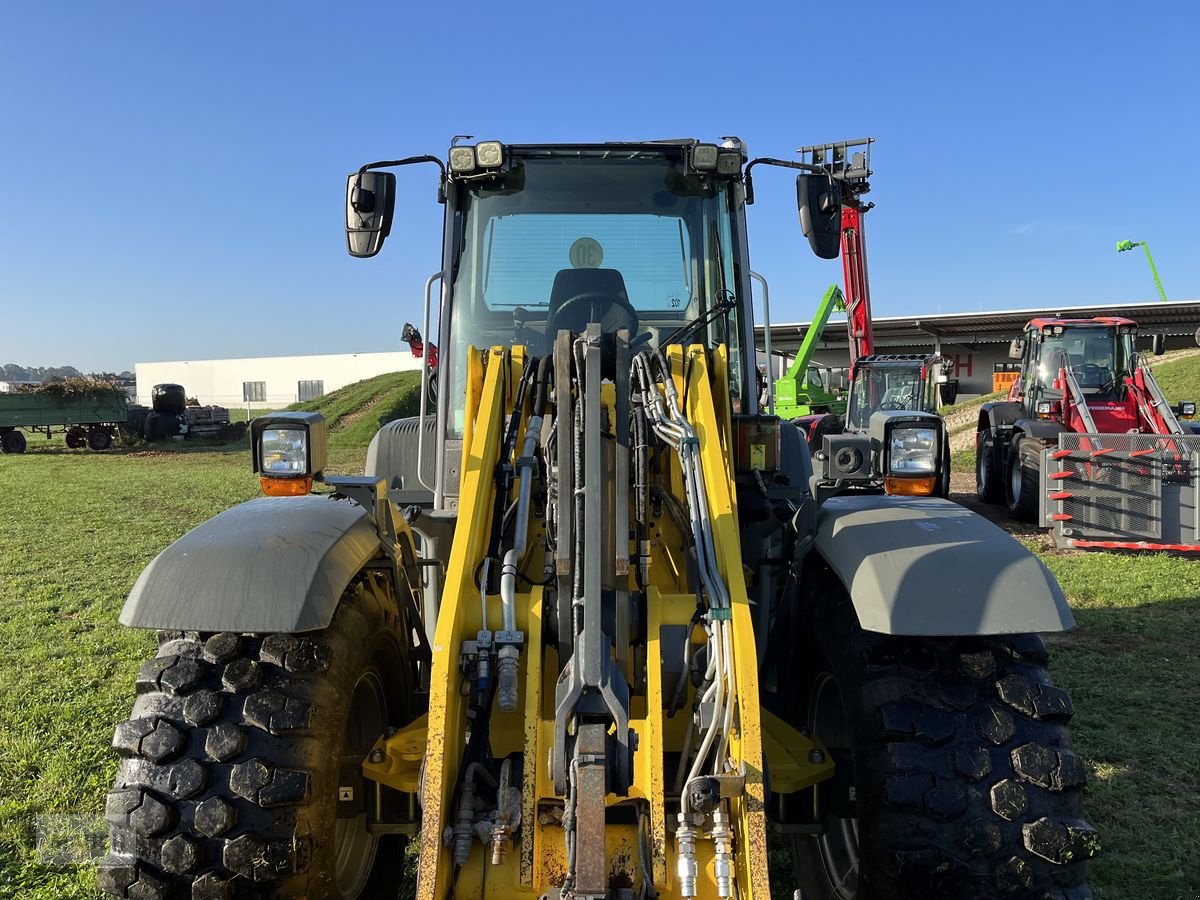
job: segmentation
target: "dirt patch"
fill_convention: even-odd
[[[378,394],[363,406],[358,409],[344,415],[331,424],[331,429],[343,430],[353,426],[355,422],[367,415],[384,401],[385,394]]]

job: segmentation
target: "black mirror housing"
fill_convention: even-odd
[[[1152,352],[1154,356],[1160,356],[1164,354],[1165,350],[1165,333],[1155,333],[1151,335],[1152,347]]]
[[[352,257],[367,258],[377,255],[390,232],[394,216],[396,177],[394,173],[386,172],[369,171],[352,173],[348,176],[346,192],[346,223],[347,249]]]
[[[841,193],[839,184],[830,177],[820,174],[802,174],[797,177],[797,202],[802,231],[815,255],[824,259],[835,259],[840,255],[841,239]]]

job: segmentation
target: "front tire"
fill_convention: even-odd
[[[993,432],[989,429],[977,431],[976,443],[976,494],[981,503],[998,504],[1004,500],[1003,484],[997,461],[997,455]]]
[[[24,434],[17,430],[13,430],[0,434],[0,449],[5,453],[19,454],[25,452],[27,444]]]
[[[1066,692],[1052,685],[1045,669],[1046,651],[1038,636],[934,638],[889,637],[862,631],[844,589],[826,569],[809,580],[817,592],[812,626],[822,662],[810,678],[802,716],[838,761],[849,760],[853,778],[841,808],[854,810],[841,817],[830,813],[824,834],[794,840],[796,882],[811,900],[1031,900],[1048,897],[1083,900],[1092,896],[1086,884],[1086,862],[1098,849],[1097,837],[1082,817],[1083,762],[1073,753],[1067,723],[1073,710]]]
[[[1006,496],[1008,513],[1012,519],[1024,523],[1034,523],[1038,521],[1040,481],[1040,454],[1038,445],[1026,438],[1019,438],[1010,449]]]
[[[356,768],[386,727],[403,725],[409,716],[410,684],[407,649],[395,627],[399,617],[388,582],[380,575],[364,575],[347,589],[328,628],[305,634],[242,635],[162,632],[158,656],[142,667],[131,718],[117,727],[112,746],[123,757],[105,811],[111,827],[111,852],[99,869],[99,887],[117,897],[296,897],[347,900],[380,896],[385,885],[396,885],[402,860],[396,838],[379,838],[367,832],[365,805],[358,816],[338,818],[338,790],[344,768]]]

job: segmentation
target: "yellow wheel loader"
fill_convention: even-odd
[[[112,739],[121,762],[107,805],[112,850],[100,869],[100,887],[117,897],[492,898],[974,898],[1083,898],[1096,838],[1081,816],[1084,768],[1070,746],[1070,699],[1049,681],[1040,633],[1074,626],[1059,587],[1039,560],[983,518],[941,499],[876,496],[849,489],[875,471],[915,478],[932,452],[895,420],[879,434],[848,435],[832,458],[812,460],[801,432],[758,408],[746,216],[756,167],[796,169],[801,226],[817,256],[836,258],[842,192],[864,190],[867,169],[842,146],[814,163],[750,156],[735,139],[565,145],[454,144],[447,154],[369,163],[348,177],[345,218],[351,255],[373,257],[392,227],[397,166],[434,165],[445,219],[442,266],[427,282],[422,335],[436,334],[440,351],[435,398],[423,383],[421,416],[384,426],[370,445],[364,477],[325,476],[326,425],[319,413],[274,413],[252,423],[253,463],[267,495],[219,514],[162,552],[137,580],[121,618],[126,625],[159,629],[160,653],[139,672],[134,710]]]

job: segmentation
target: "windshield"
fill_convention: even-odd
[[[688,172],[675,151],[619,150],[538,150],[534,156],[515,158],[512,171],[483,180],[465,182],[460,191],[450,317],[452,353],[463,354],[467,346],[525,344],[535,356],[548,353],[558,330],[582,331],[589,322],[599,322],[607,333],[628,328],[642,347],[660,348],[675,331],[709,311],[715,304],[737,299],[728,182]],[[718,315],[688,336],[687,342],[729,345],[732,398],[741,398],[741,332],[736,309],[726,316]],[[461,433],[466,368],[458,362],[451,364],[451,432]]]
[[[921,367],[898,367],[892,366],[878,367],[860,366],[855,375],[848,412],[848,427],[854,430],[864,431],[868,429],[871,415],[878,410],[923,410]]]
[[[1061,367],[1069,367],[1081,390],[1091,393],[1115,390],[1121,375],[1131,369],[1132,335],[1118,333],[1110,327],[1071,327],[1058,334],[1043,333],[1035,376],[1038,386],[1043,393],[1060,394],[1052,385]]]

